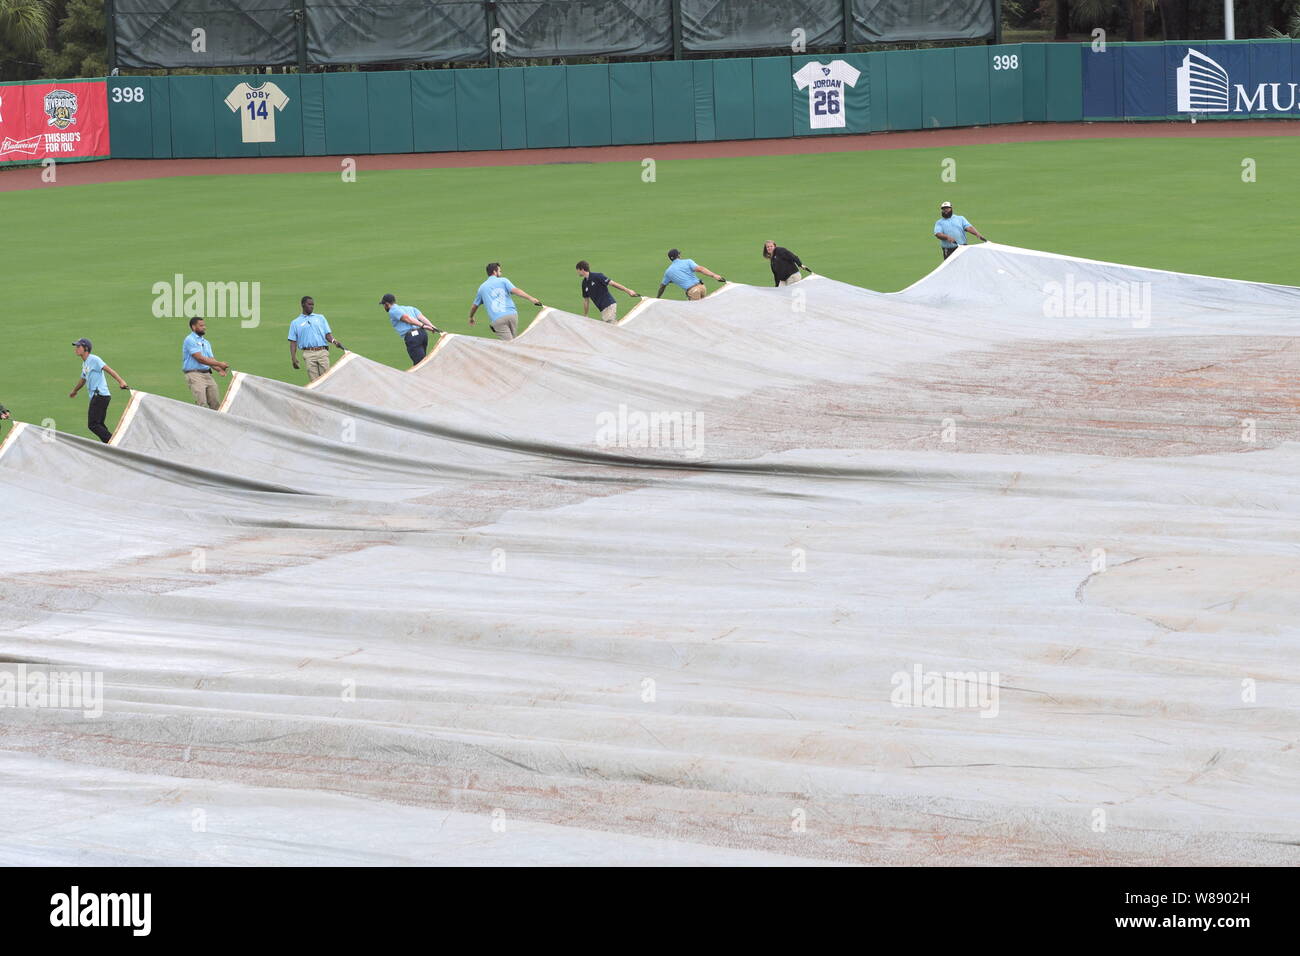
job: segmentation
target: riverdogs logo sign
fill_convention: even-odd
[[[1261,82],[1249,91],[1245,85],[1231,82],[1228,72],[1217,61],[1203,53],[1189,48],[1181,66],[1176,69],[1176,95],[1178,113],[1254,113],[1295,111],[1297,107],[1297,82]]]
[[[99,158],[111,155],[108,121],[108,85],[106,80],[65,80],[61,81],[14,84],[0,82],[0,165],[78,158]]]
[[[76,122],[76,115],[78,106],[77,95],[61,88],[47,93],[44,98],[44,112],[48,118],[47,125],[55,127],[60,130],[65,130]]]

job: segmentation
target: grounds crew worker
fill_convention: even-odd
[[[84,385],[88,390],[89,400],[87,424],[89,430],[105,443],[110,441],[112,434],[104,424],[111,396],[105,381],[106,374],[116,380],[122,390],[129,389],[128,383],[99,357],[93,354],[91,341],[83,337],[73,343],[76,354],[83,362],[81,376],[77,384],[69,394],[69,398],[74,398]]]
[[[310,296],[304,296],[301,300],[301,314],[291,322],[288,337],[291,362],[294,369],[300,369],[296,353],[301,348],[307,368],[309,383],[322,375],[330,368],[329,345],[333,344],[343,350],[343,345],[333,336],[325,316],[314,313],[314,299]]]
[[[398,304],[394,294],[388,293],[381,298],[380,304],[388,315],[395,332],[402,337],[413,366],[423,360],[426,354],[428,342],[428,331],[442,332],[425,318],[420,310],[413,306],[403,306]]]
[[[590,305],[594,302],[598,310],[600,319],[607,323],[617,323],[617,305],[613,295],[609,291],[609,286],[613,286],[633,298],[637,298],[638,294],[617,282],[598,272],[592,272],[589,262],[581,260],[575,266],[577,273],[581,278],[581,292],[583,300],[583,315],[588,316]]]
[[[471,326],[475,324],[474,316],[479,306],[483,306],[488,315],[489,325],[498,338],[509,341],[518,336],[518,315],[512,296],[521,296],[540,308],[543,302],[517,287],[508,279],[502,276],[500,262],[493,262],[486,265],[487,278],[479,287],[469,312],[468,321]]]
[[[985,242],[990,241],[962,216],[953,214],[952,203],[945,201],[940,206],[941,217],[936,222],[934,232],[936,238],[941,242],[942,258],[946,260],[958,246],[967,244],[965,232],[970,232]]]
[[[214,369],[224,376],[228,373],[229,365],[214,359],[211,345],[205,337],[206,326],[204,318],[194,317],[189,320],[190,333],[183,342],[183,353],[182,370],[197,405],[215,410],[220,407],[220,395],[218,386],[211,374]]]
[[[662,281],[655,298],[661,298],[665,290],[670,283],[680,286],[685,292],[688,300],[697,301],[705,298],[706,290],[704,283],[696,276],[697,272],[709,276],[722,283],[726,283],[726,279],[689,259],[681,259],[679,249],[669,249],[667,254],[670,264],[663,277]]]
[[[769,260],[774,279],[774,285],[778,287],[791,285],[801,280],[803,271],[811,274],[811,270],[805,266],[796,254],[785,248],[778,246],[773,240],[768,240],[764,243],[763,256]]]

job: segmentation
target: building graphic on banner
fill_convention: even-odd
[[[275,112],[284,109],[291,99],[274,83],[268,82],[256,87],[241,81],[223,101],[230,110],[241,114],[242,142],[247,143],[276,143]]]
[[[1211,57],[1190,48],[1181,65],[1176,71],[1177,108],[1179,112],[1229,112],[1229,77],[1227,71]]]
[[[1298,105],[1296,82],[1259,82],[1248,92],[1245,84],[1231,83],[1228,71],[1214,59],[1203,53],[1189,48],[1181,66],[1175,70],[1177,112],[1210,113],[1258,113],[1295,111]],[[1287,94],[1280,93],[1284,86],[1289,90]]]
[[[791,77],[799,90],[808,89],[809,125],[811,129],[843,128],[846,124],[845,113],[846,100],[844,86],[855,87],[861,72],[842,60],[834,60],[828,65],[817,62],[807,63]]]

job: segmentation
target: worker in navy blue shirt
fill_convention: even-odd
[[[638,294],[617,282],[610,279],[602,273],[591,271],[590,265],[585,259],[577,263],[575,268],[581,279],[581,291],[583,299],[583,315],[588,316],[590,304],[594,303],[599,312],[601,321],[614,324],[617,320],[617,305],[613,295],[609,291],[609,285],[636,299]]]
[[[87,424],[89,430],[105,443],[109,442],[112,434],[104,424],[111,396],[105,380],[106,374],[116,380],[121,389],[129,388],[125,380],[99,357],[93,354],[91,341],[83,337],[73,343],[74,350],[83,363],[79,381],[68,396],[73,399],[83,386],[87,388],[89,399]]]

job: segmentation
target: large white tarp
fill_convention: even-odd
[[[0,710],[0,862],[19,863],[1300,863],[1300,406],[1300,288],[1170,274],[986,244],[964,249],[907,291],[885,295],[819,277],[782,289],[731,285],[700,303],[652,301],[614,327],[549,309],[514,343],[450,335],[414,370],[351,354],[311,388],[238,375],[220,413],[137,392],[112,445],[19,424],[0,450],[0,704],[6,675],[84,674],[103,682],[98,707],[12,695]]]

